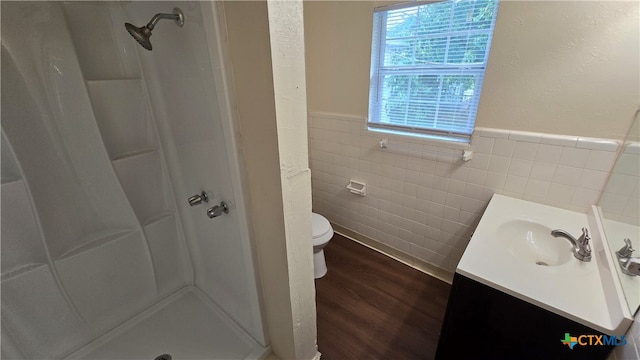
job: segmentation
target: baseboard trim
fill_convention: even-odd
[[[454,274],[448,271],[414,257],[382,243],[367,236],[334,223],[331,224],[335,232],[351,240],[359,243],[380,253],[404,264],[433,277],[450,284],[452,283]]]

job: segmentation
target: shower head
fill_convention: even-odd
[[[150,51],[152,50],[152,45],[150,41],[150,37],[152,34],[151,30],[146,26],[141,27],[137,27],[129,23],[125,23],[125,27],[131,36],[142,46],[146,49]]]
[[[180,8],[174,8],[172,14],[160,13],[154,15],[150,22],[144,26],[140,27],[137,27],[129,23],[125,23],[125,27],[129,33],[141,46],[150,51],[152,50],[152,46],[150,39],[152,31],[159,20],[166,19],[174,20],[181,28],[184,24],[184,16]]]

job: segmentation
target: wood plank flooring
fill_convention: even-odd
[[[364,359],[433,359],[446,308],[450,285],[416,270],[355,242],[336,234],[325,249],[328,272],[323,278],[316,280],[318,346],[324,360]]]

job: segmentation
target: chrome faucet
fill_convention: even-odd
[[[188,198],[188,202],[190,206],[193,206],[198,205],[204,202],[208,202],[209,198],[206,192],[202,191],[200,194],[196,194]]]
[[[582,234],[577,240],[570,234],[564,230],[558,229],[551,231],[551,235],[555,237],[563,237],[570,241],[574,247],[573,249],[574,257],[581,261],[587,262],[591,261],[591,249],[589,243],[590,238],[587,227],[582,227]]]
[[[208,209],[207,210],[207,214],[209,218],[214,218],[222,215],[223,213],[228,214],[229,212],[229,207],[227,203],[223,201],[218,205],[216,205]]]
[[[617,258],[622,271],[625,275],[636,276],[640,275],[640,258],[631,256],[634,250],[632,247],[631,241],[628,237],[624,239],[625,245],[621,249],[616,252]]]

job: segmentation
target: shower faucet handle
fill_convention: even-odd
[[[198,205],[204,202],[208,202],[209,198],[206,192],[204,191],[203,191],[199,194],[197,194],[189,197],[188,200],[189,205],[192,206]]]
[[[222,215],[223,213],[228,214],[229,212],[229,207],[227,203],[223,201],[218,205],[216,205],[212,207],[207,210],[207,214],[209,218],[214,218]]]

